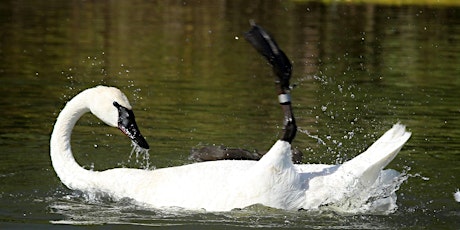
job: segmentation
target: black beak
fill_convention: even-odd
[[[113,105],[117,108],[119,113],[118,124],[118,128],[135,143],[140,147],[144,149],[149,149],[149,145],[141,134],[137,125],[135,121],[135,117],[133,112],[130,110],[122,106],[116,102],[113,102]]]

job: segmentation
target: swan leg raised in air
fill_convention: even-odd
[[[265,57],[272,66],[277,78],[275,81],[278,94],[278,99],[284,114],[283,125],[283,133],[280,139],[289,143],[292,143],[296,135],[297,127],[291,104],[290,87],[290,81],[292,70],[292,66],[290,61],[283,51],[279,47],[274,39],[262,28],[251,21],[252,28],[245,35],[246,40],[263,56]],[[264,155],[262,154],[258,154],[242,149],[232,149],[213,147],[206,147],[204,148],[192,150],[191,159],[202,161],[229,159],[242,159],[257,160]],[[300,151],[296,150],[293,155],[292,161],[299,163],[302,161],[302,154]]]
[[[294,116],[292,111],[290,91],[290,81],[292,70],[292,66],[290,61],[283,51],[278,46],[274,39],[263,29],[252,21],[251,20],[252,29],[244,35],[246,40],[261,54],[267,59],[272,66],[277,78],[275,82],[278,90],[278,98],[284,114],[284,131],[281,140],[291,143],[295,137],[297,129],[297,127]]]

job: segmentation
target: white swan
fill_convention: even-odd
[[[373,185],[381,175],[383,169],[397,154],[410,135],[401,124],[396,124],[366,151],[353,159],[341,165],[293,165],[291,158],[291,148],[289,142],[278,140],[260,161],[213,161],[153,170],[118,168],[102,171],[92,171],[84,169],[77,164],[71,152],[70,139],[72,129],[79,118],[86,112],[90,111],[109,126],[118,127],[126,117],[133,118],[130,104],[126,98],[117,88],[99,86],[82,92],[68,102],[58,117],[51,137],[50,148],[53,167],[61,180],[67,187],[85,192],[106,194],[116,199],[127,198],[155,207],[182,207],[188,209],[205,209],[211,211],[226,211],[236,208],[242,208],[254,204],[261,204],[271,207],[283,209],[310,209],[338,202],[351,197],[362,188]],[[127,126],[132,128],[129,132],[123,129],[131,139],[145,147],[149,147],[140,134],[133,119]]]
[[[261,28],[253,24],[252,30],[245,35],[248,40],[273,66],[278,78],[277,83],[279,95],[279,100],[284,113],[284,131],[282,136],[259,161],[229,160],[206,162],[153,170],[118,168],[99,172],[84,169],[77,164],[71,152],[70,140],[71,132],[78,119],[85,113],[90,111],[109,126],[117,127],[141,148],[150,148],[136,125],[131,107],[126,97],[116,88],[101,86],[85,90],[69,101],[59,115],[55,124],[50,143],[50,152],[53,166],[58,176],[67,187],[89,193],[102,193],[116,199],[130,198],[140,203],[159,208],[168,207],[180,207],[188,209],[205,209],[209,211],[227,211],[236,208],[242,208],[255,204],[261,204],[269,207],[292,210],[303,209],[315,209],[323,206],[352,207],[365,205],[370,197],[378,206],[385,207],[394,204],[394,189],[390,189],[383,198],[377,200],[365,193],[371,188],[389,184],[397,177],[394,171],[382,170],[396,155],[411,135],[402,124],[396,124],[371,146],[368,150],[342,165],[293,164],[291,156],[291,143],[295,136],[297,128],[291,106],[289,80],[291,73],[291,63],[271,37]]]

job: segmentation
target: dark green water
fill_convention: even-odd
[[[399,229],[403,228],[454,229],[460,227],[460,203],[454,202],[453,195],[460,185],[460,9],[455,7],[419,6],[398,6],[304,3],[292,1],[208,1],[1,1],[0,8],[0,229],[75,228],[69,224],[117,230],[131,224],[139,227],[158,226],[174,228],[228,229],[260,227],[347,229]],[[304,161],[310,163],[339,163],[356,156],[394,123],[401,121],[414,135],[389,167],[407,173],[409,177],[398,191],[398,211],[388,215],[341,215],[332,213],[288,212],[257,207],[226,213],[169,212],[138,207],[128,201],[115,202],[101,198],[93,198],[70,191],[62,185],[52,169],[49,154],[49,138],[55,118],[66,101],[83,89],[100,84],[117,86],[126,93],[134,107],[138,124],[151,145],[150,166],[164,167],[189,163],[188,155],[191,148],[212,144],[263,150],[268,149],[278,137],[282,114],[277,104],[271,69],[243,38],[241,34],[249,29],[248,19],[254,19],[272,33],[293,62],[294,74],[292,81],[297,86],[293,92],[294,109],[300,128],[310,134],[299,133],[293,144],[304,152]],[[116,167],[141,167],[145,162],[136,163],[130,156],[130,142],[119,131],[105,126],[92,116],[85,115],[74,130],[72,146],[76,158],[81,165],[98,170]]]

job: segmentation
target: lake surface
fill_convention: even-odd
[[[460,185],[460,7],[447,5],[403,5],[347,4],[294,1],[1,1],[0,9],[0,229],[73,229],[77,226],[95,226],[102,229],[117,229],[132,225],[142,228],[153,226],[186,229],[229,229],[261,227],[332,229],[458,229],[460,225],[460,203],[455,202],[453,195]],[[73,192],[61,184],[52,167],[49,155],[49,138],[55,119],[65,102],[82,90],[100,84],[116,86],[125,92],[133,105],[139,127],[151,146],[149,162],[130,156],[130,141],[117,130],[106,126],[90,115],[84,115],[73,132],[72,146],[75,157],[82,166],[99,170],[117,167],[166,167],[191,163],[188,156],[191,149],[206,145],[222,145],[249,149],[267,150],[280,134],[282,114],[277,102],[271,68],[242,37],[249,27],[250,18],[271,32],[293,63],[294,71],[292,82],[296,86],[292,93],[294,110],[300,130],[293,144],[304,153],[304,163],[340,163],[352,158],[365,149],[396,122],[404,123],[412,133],[411,138],[389,167],[408,175],[398,191],[398,210],[388,215],[359,214],[343,215],[332,212],[287,212],[258,206],[222,213],[153,210],[137,206],[127,200],[115,201]]]

